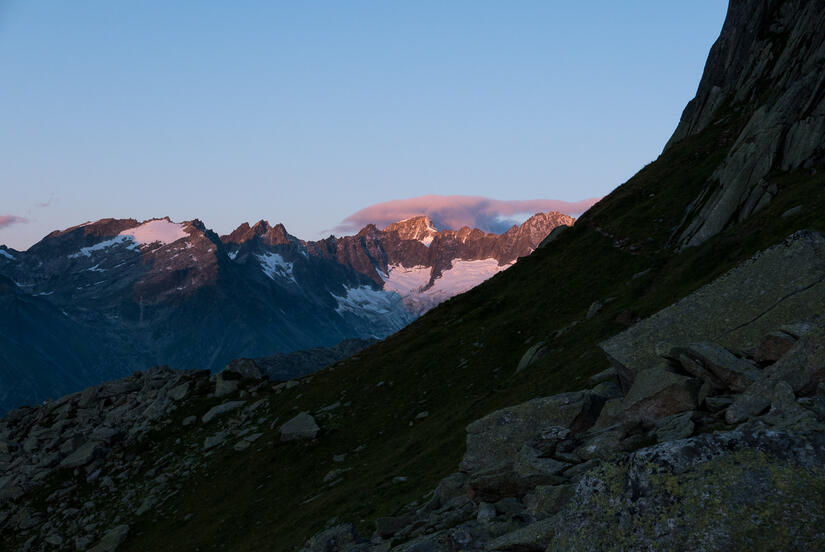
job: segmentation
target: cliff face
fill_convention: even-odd
[[[743,124],[736,140],[724,160],[712,174],[701,193],[690,205],[683,225],[677,229],[674,238],[681,247],[696,246],[717,234],[732,222],[743,220],[769,203],[780,191],[766,180],[772,172],[816,168],[825,162],[825,35],[825,0],[731,0],[728,14],[720,36],[711,51],[695,98],[686,106],[680,123],[665,149],[712,126],[739,119]]]

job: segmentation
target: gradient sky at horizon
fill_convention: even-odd
[[[497,1],[335,2],[219,2],[0,0],[0,213],[28,219],[0,228],[0,242],[23,250],[50,231],[105,217],[144,219],[169,215],[174,220],[200,219],[221,234],[246,221],[283,222],[290,233],[309,240],[325,235],[346,217],[374,203],[431,194],[483,196],[499,200],[556,199],[571,201],[605,195],[658,155],[676,125],[684,105],[694,94],[710,47],[720,31],[728,2],[715,0],[679,3],[644,0],[624,2]]]

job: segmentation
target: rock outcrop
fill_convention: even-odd
[[[741,118],[743,126],[722,164],[717,167],[699,196],[689,206],[685,225],[677,230],[676,241],[683,246],[698,245],[719,232],[732,222],[741,221],[768,203],[778,192],[777,187],[769,182],[769,172],[776,170],[787,171],[820,167],[825,161],[825,85],[822,68],[825,63],[825,2],[821,0],[732,0],[720,37],[711,50],[696,97],[688,104],[668,147],[713,125]]]
[[[655,367],[663,361],[661,357],[675,348],[701,342],[712,342],[735,351],[757,350],[766,336],[789,321],[801,320],[812,321],[820,320],[825,310],[825,236],[817,232],[799,231],[781,243],[764,251],[678,302],[601,344],[618,371],[621,384],[626,391],[633,382],[635,371]],[[683,355],[684,351],[675,351],[674,355]]]

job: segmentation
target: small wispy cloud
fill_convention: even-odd
[[[0,215],[0,229],[16,224],[26,223],[30,221],[26,218],[14,215]]]
[[[41,208],[46,208],[50,206],[57,201],[56,195],[55,194],[51,194],[47,200],[36,204],[36,207]]]
[[[338,234],[352,233],[371,223],[381,228],[404,219],[420,215],[426,215],[441,229],[458,229],[464,226],[478,228],[484,231],[498,233],[504,232],[513,224],[523,221],[526,214],[556,211],[577,217],[597,202],[599,198],[593,198],[575,202],[545,199],[504,201],[477,196],[458,196],[427,195],[414,198],[388,201],[367,207],[345,218],[334,230]]]

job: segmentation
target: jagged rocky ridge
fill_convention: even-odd
[[[780,190],[767,179],[773,173],[804,169],[814,171],[825,164],[825,76],[825,3],[821,0],[732,0],[721,34],[711,50],[696,96],[686,107],[680,123],[667,148],[710,127],[728,124],[733,120],[739,120],[736,140],[724,160],[713,173],[698,197],[688,206],[683,223],[673,233],[674,242],[684,247],[697,245],[717,234],[732,222],[744,220],[770,202]]]
[[[398,330],[432,306],[483,281],[530,252],[559,224],[572,224],[572,218],[557,213],[539,214],[499,236],[469,229],[436,231],[425,217],[402,221],[382,231],[370,225],[356,235],[307,243],[288,234],[282,225],[244,224],[227,236],[219,237],[198,220],[178,224],[164,218],[147,221],[105,219],[52,233],[25,252],[6,250],[0,257],[0,327],[8,329],[0,335],[0,413],[25,403],[34,403],[154,365],[169,365],[175,368],[217,370],[236,357],[257,357],[335,344],[347,338],[382,337]],[[415,234],[422,227],[427,235]]]
[[[591,377],[591,389],[534,399],[490,414],[467,426],[467,447],[458,471],[442,480],[425,501],[413,503],[393,516],[377,519],[372,533],[358,532],[351,523],[336,524],[308,540],[305,551],[388,550],[581,550],[606,549],[657,550],[666,545],[678,549],[747,549],[770,541],[779,549],[819,548],[825,544],[821,495],[825,488],[825,328],[821,307],[825,298],[822,282],[795,281],[791,290],[784,288],[788,260],[804,274],[821,273],[825,262],[825,235],[803,230],[689,296],[601,345],[618,366]],[[313,376],[273,385],[242,363],[219,374],[154,369],[34,407],[15,410],[0,425],[0,533],[6,544],[25,550],[112,550],[127,542],[136,519],[169,514],[187,520],[189,513],[165,510],[164,503],[227,462],[227,457],[257,446],[259,454],[295,440],[322,443],[351,403],[347,398],[281,419],[270,414],[281,392],[312,385]],[[742,280],[762,282],[754,292],[767,297],[741,320],[721,318],[713,306],[741,291]],[[322,485],[332,487],[357,466],[360,447],[336,457],[337,467],[324,476]],[[156,457],[140,453],[141,447],[152,446],[158,431],[177,439],[175,452]],[[638,326],[659,333],[640,346]],[[813,304],[808,311],[798,311],[799,298]],[[690,335],[676,331],[686,319],[690,324]],[[641,352],[628,360],[620,351],[635,349]]]

